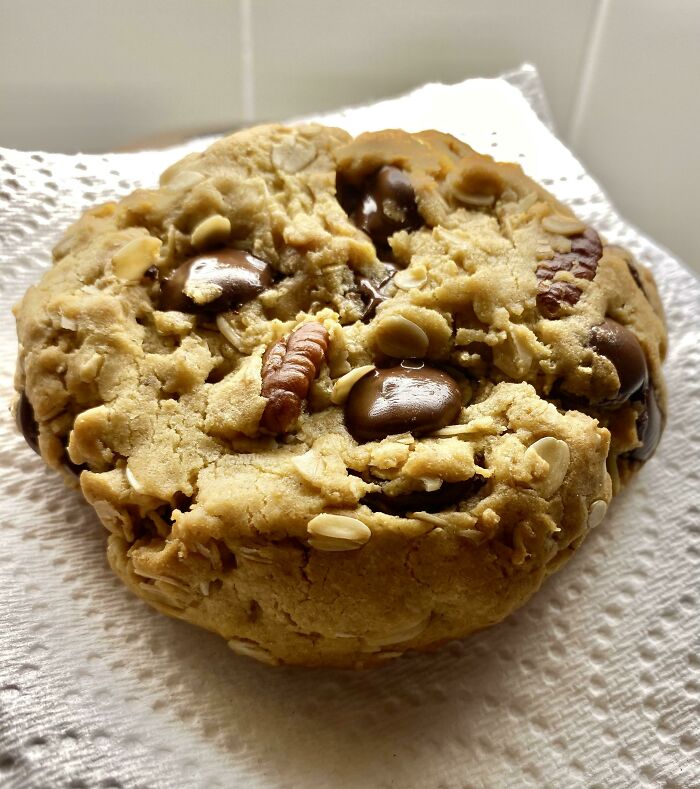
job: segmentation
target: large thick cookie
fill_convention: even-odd
[[[606,243],[513,164],[498,164],[444,133],[389,131],[352,138],[341,130],[314,126],[257,128],[227,138],[169,168],[157,188],[91,210],[69,229],[55,250],[55,264],[16,309],[20,346],[15,413],[24,435],[50,465],[75,480],[109,532],[110,564],[129,587],[159,610],[220,633],[237,652],[271,663],[363,667],[453,639],[497,622],[524,602],[600,522],[618,485],[652,454],[662,431],[666,400],[660,368],[667,340],[653,277],[623,250]]]

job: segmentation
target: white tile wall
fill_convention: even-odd
[[[240,11],[238,2],[227,0],[51,0],[0,0],[0,145],[22,148],[66,151],[111,149],[165,130],[225,126],[241,115]]]
[[[598,0],[471,0],[465,3],[452,0],[356,0],[341,2],[322,0],[252,0],[252,19],[254,48],[253,71],[255,90],[255,110],[259,117],[268,118],[335,108],[344,103],[355,103],[396,94],[427,81],[458,82],[470,76],[490,76],[529,60],[540,69],[556,119],[563,125],[571,112]]]
[[[472,75],[491,75],[527,60],[539,66],[559,130],[607,188],[624,214],[700,270],[700,245],[693,221],[699,207],[700,147],[696,141],[700,120],[700,1],[694,0],[405,0],[67,0],[0,0],[0,145],[66,151],[112,149],[167,131],[219,130],[246,121],[282,118],[394,94],[430,80],[458,81]]]
[[[606,188],[621,212],[700,272],[700,228],[697,224],[700,211],[700,2],[696,0],[606,0],[570,132],[570,143]]]

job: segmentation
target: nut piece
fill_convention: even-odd
[[[241,639],[235,638],[228,641],[228,645],[230,649],[240,655],[246,656],[270,665],[278,665],[280,661],[257,643],[246,639]]]
[[[355,368],[336,380],[330,398],[332,403],[339,405],[343,404],[346,400],[353,386],[364,376],[375,369],[374,365],[369,364]]]
[[[427,280],[427,271],[424,265],[417,265],[406,269],[398,271],[395,275],[393,279],[394,284],[399,288],[403,290],[409,290],[421,287]]]
[[[372,646],[379,647],[405,643],[418,637],[427,627],[431,616],[427,616],[416,622],[405,626],[392,632],[379,635],[367,634],[364,639]]]
[[[148,268],[152,266],[158,257],[162,244],[160,239],[150,236],[146,236],[131,240],[112,257],[112,264],[114,272],[121,280],[136,281],[140,280]]]
[[[381,320],[376,329],[376,341],[379,348],[385,355],[400,359],[423,358],[427,352],[429,345],[429,338],[425,331],[419,326],[401,315],[390,315]]]
[[[559,489],[566,475],[570,461],[570,452],[567,442],[548,436],[535,441],[525,452],[525,459],[529,461],[534,454],[547,463],[548,470],[545,476],[536,483],[537,488],[545,498],[549,498]]]
[[[570,281],[553,281],[559,271],[568,271],[576,278],[590,281],[596,277],[598,262],[602,255],[602,244],[599,236],[593,228],[586,228],[581,234],[571,236],[570,252],[557,252],[550,258],[541,261],[536,270],[536,275],[538,282],[537,305],[542,315],[550,319],[557,318],[567,305],[572,306],[576,305],[582,294],[582,290]]]
[[[139,493],[143,493],[143,487],[137,479],[130,468],[127,466],[125,469],[125,474],[128,482],[130,486],[135,492]]]
[[[465,423],[463,424],[454,424],[446,426],[435,431],[430,435],[433,437],[451,437],[468,434],[475,431],[471,423]]]
[[[471,194],[455,190],[455,194],[461,202],[467,205],[479,208],[484,207],[489,207],[494,204],[496,199],[495,195],[475,194]]]
[[[279,170],[286,173],[293,174],[303,169],[315,159],[317,155],[317,150],[313,145],[307,142],[290,137],[277,144],[272,147],[271,158],[273,165]]]
[[[310,536],[309,544],[319,550],[336,552],[341,551],[356,550],[366,543],[371,536],[371,530],[361,521],[352,517],[328,513],[323,513],[314,517],[307,525],[307,531]]]
[[[599,525],[602,521],[606,513],[608,505],[604,500],[598,500],[593,502],[589,510],[588,523],[588,527],[592,529]]]
[[[224,241],[229,237],[231,228],[230,220],[226,217],[217,214],[206,218],[195,227],[191,235],[191,242],[194,247],[201,247],[207,245]]]
[[[557,214],[553,214],[543,218],[541,223],[543,228],[549,232],[562,235],[569,236],[580,234],[586,229],[586,224],[575,218]]]
[[[263,358],[261,395],[268,399],[261,421],[261,426],[274,433],[285,432],[301,413],[302,403],[308,393],[311,383],[316,377],[327,354],[329,339],[328,331],[319,323],[314,322],[303,325],[294,330],[287,338],[278,341],[268,348]]]
[[[204,174],[196,171],[188,170],[184,170],[180,172],[167,182],[162,182],[171,190],[184,190],[189,189],[196,185],[205,179]]]

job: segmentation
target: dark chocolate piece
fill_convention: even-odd
[[[660,440],[665,424],[665,419],[659,407],[654,386],[649,386],[645,392],[644,407],[637,420],[636,426],[639,440],[643,442],[641,446],[627,453],[628,457],[635,461],[646,462],[653,454]]]
[[[34,415],[34,411],[32,406],[24,391],[21,391],[15,414],[15,419],[18,430],[21,432],[27,444],[38,454],[40,454],[38,440],[39,428]]]
[[[415,230],[423,224],[422,219],[417,209],[415,194],[410,179],[406,173],[398,167],[385,165],[367,179],[359,189],[354,189],[347,184],[339,183],[338,192],[339,200],[358,228],[366,232],[377,246],[385,247],[390,236],[402,229]]]
[[[420,362],[404,361],[399,365],[371,372],[359,380],[351,390],[345,405],[345,421],[349,432],[359,442],[379,440],[389,435],[410,432],[416,435],[429,433],[453,422],[459,413],[461,405],[461,393],[455,380],[443,371]]]
[[[646,360],[641,344],[633,332],[612,319],[607,318],[604,322],[591,330],[590,343],[596,352],[608,358],[615,368],[620,382],[619,390],[612,402],[622,402],[627,400],[644,387],[648,378],[648,372]]]
[[[462,501],[477,493],[486,481],[485,478],[475,475],[469,480],[452,483],[444,482],[440,488],[432,492],[424,491],[418,491],[392,496],[380,492],[370,493],[364,496],[360,503],[368,506],[371,510],[392,515],[403,515],[409,512],[417,512],[421,511],[433,513],[441,511]]]
[[[213,313],[227,311],[253,299],[272,284],[272,273],[267,263],[244,251],[232,249],[222,249],[189,259],[179,266],[161,285],[161,310],[177,310],[190,313]],[[211,287],[211,298],[194,300],[185,291],[200,290],[204,296]]]
[[[379,283],[366,277],[360,278],[358,282],[358,290],[363,301],[366,305],[361,320],[366,323],[373,318],[378,306],[389,298],[383,291],[383,287],[389,283],[396,273],[398,269],[394,264],[383,261],[386,268],[386,275]]]

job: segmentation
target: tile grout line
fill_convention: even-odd
[[[254,45],[251,0],[240,0],[240,18],[239,39],[241,55],[241,83],[242,119],[246,121],[254,121],[255,115],[254,72],[254,66],[253,49]]]
[[[579,132],[583,121],[585,108],[592,89],[595,68],[600,50],[604,24],[608,15],[610,0],[599,0],[584,57],[584,62],[581,69],[577,93],[573,110],[570,117],[567,137],[569,144],[573,147],[577,146]]]

